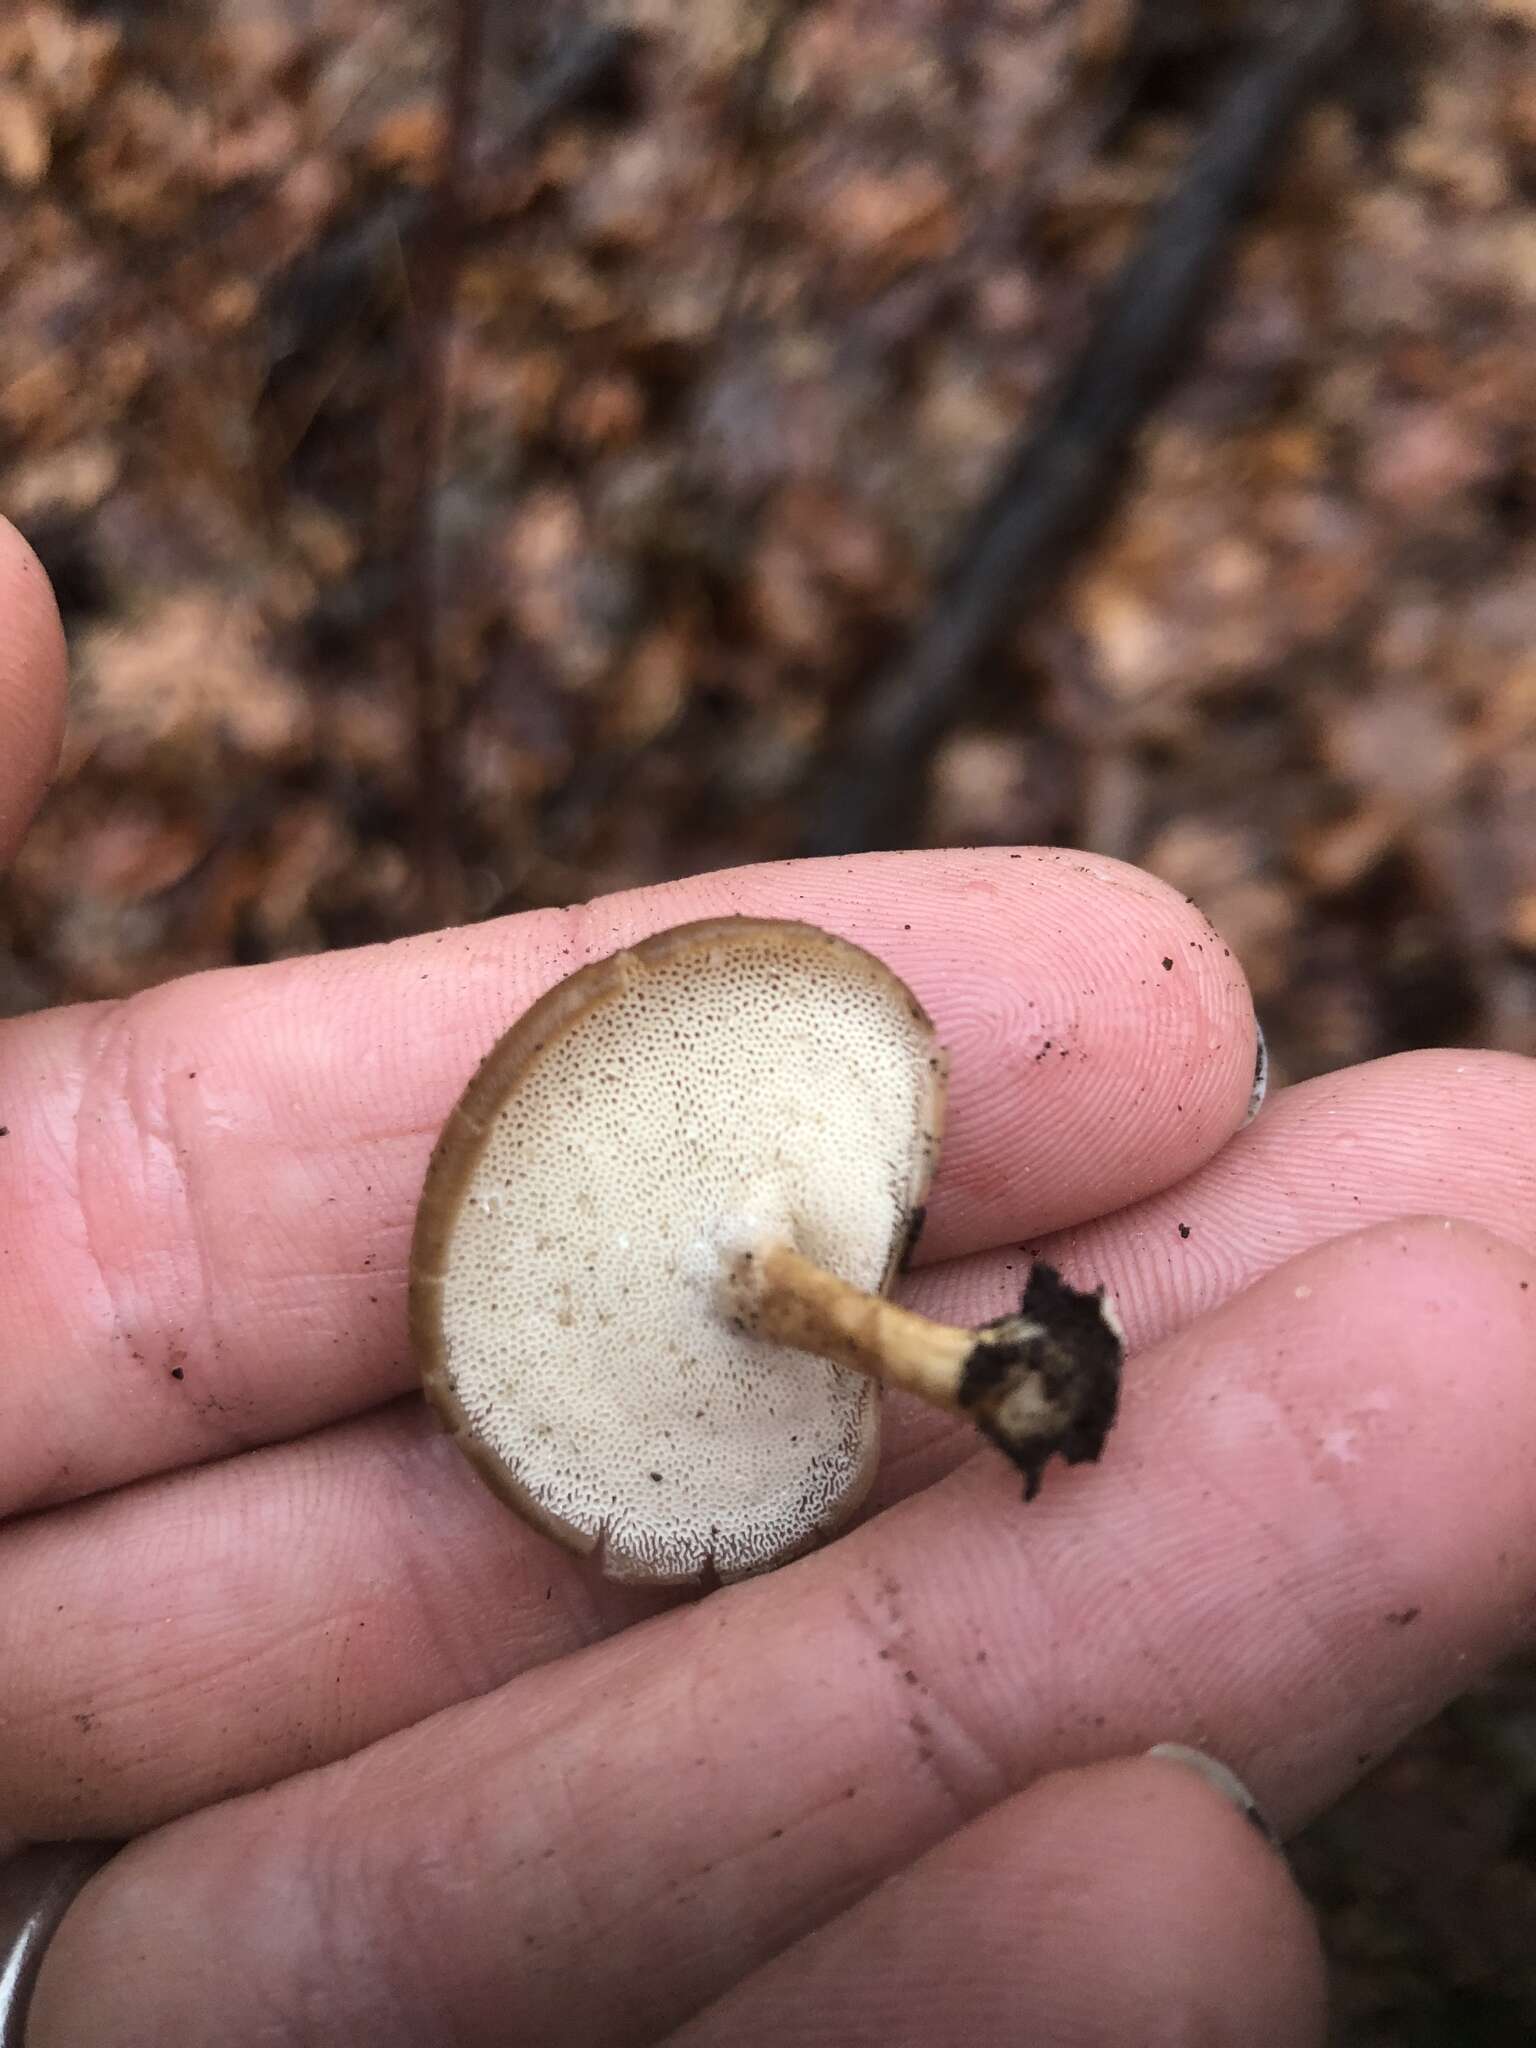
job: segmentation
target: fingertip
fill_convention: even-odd
[[[1281,1837],[1252,1792],[1230,1767],[1206,1751],[1175,1741],[1163,1741],[1145,1752],[1150,1759],[1175,1763],[1202,1778],[1274,1848],[1282,1848]]]
[[[1536,1255],[1480,1222],[1454,1215],[1411,1215],[1374,1225],[1321,1248],[1321,1264],[1335,1286],[1355,1278],[1351,1307],[1363,1333],[1374,1324],[1395,1331],[1397,1350],[1418,1361],[1431,1378],[1443,1372],[1448,1357],[1475,1356],[1490,1372],[1482,1391],[1491,1393],[1500,1360],[1508,1360],[1516,1371],[1536,1331]]]
[[[951,1056],[952,1093],[938,1188],[921,1262],[1072,1225],[1169,1187],[1215,1155],[1242,1126],[1254,1094],[1257,1029],[1253,1001],[1241,963],[1197,904],[1145,870],[1069,847],[998,847],[865,856],[706,878],[695,885],[759,910],[793,890],[803,914],[878,952],[902,973],[938,1024]]]
[[[791,2040],[803,2048],[995,2048],[1025,2040],[1044,2048],[1123,2048],[1126,2042],[1198,2041],[1220,2048],[1317,2048],[1326,2026],[1326,1980],[1318,1933],[1284,1858],[1209,1769],[1192,1767],[1185,1751],[1175,1757],[1118,1760],[1050,1774],[952,1835],[848,1911],[786,1951],[674,2037],[679,2048]]]
[[[1263,2040],[1274,2048],[1312,2048],[1326,2033],[1326,1969],[1316,1924],[1272,1830],[1252,1796],[1222,1762],[1173,1744],[1145,1755],[1052,1774],[1018,1801],[1032,1856],[1053,1881],[1045,1905],[1061,1900],[1048,1941],[1064,1972],[1102,1986],[1096,1994],[1112,2012],[1101,2031],[1081,2038],[1107,2042],[1139,2038],[1138,2014],[1160,2019],[1170,2039],[1196,2038],[1236,2044]]]
[[[63,734],[66,664],[63,630],[48,578],[35,552],[16,529],[0,517],[0,861],[13,853],[57,764]]]

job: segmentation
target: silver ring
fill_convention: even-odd
[[[118,1845],[102,1843],[59,1843],[34,1846],[0,1862],[0,2048],[23,2048],[28,2011],[44,1954],[67,1911],[89,1880],[114,1854]]]

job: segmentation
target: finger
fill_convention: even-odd
[[[65,1788],[51,1825],[124,1833],[342,1755],[672,1603],[607,1584],[507,1514],[421,1414],[395,1412],[0,1530],[0,1724],[0,1816],[25,1792],[37,1820],[45,1788]],[[1108,1223],[1088,1253],[1048,1246],[1081,1280],[1112,1273],[1136,1349],[1205,1311],[1285,1257],[1394,1213],[1462,1213],[1523,1228],[1536,1252],[1536,1064],[1495,1056],[1419,1054],[1286,1092],[1256,1126],[1167,1202],[1161,1225],[1142,1207]],[[930,1484],[973,1454],[975,1431],[918,1404],[890,1401],[877,1507]],[[1027,1260],[1018,1252],[928,1269],[907,1290],[933,1312],[969,1323],[997,1313],[1017,1297]],[[1142,1287],[1138,1260],[1156,1264],[1163,1288]],[[1224,1258],[1184,1257],[1219,1235]],[[104,1597],[100,1556],[119,1561]],[[90,1627],[59,1627],[59,1616],[90,1618]]]
[[[21,1520],[0,1535],[0,1828],[31,1836],[121,1837],[335,1758],[678,1603],[679,1593],[612,1583],[510,1514],[418,1404],[400,1404],[307,1438]]]
[[[1507,1053],[1442,1050],[1399,1055],[1285,1090],[1249,1128],[1195,1173],[1113,1217],[1093,1219],[1048,1239],[1047,1254],[1105,1278],[1142,1342],[1152,1341],[1321,1238],[1398,1214],[1444,1212],[1536,1249],[1536,1061]]]
[[[1114,1214],[1029,1241],[999,1273],[996,1257],[959,1259],[916,1279],[913,1303],[939,1319],[968,1320],[1001,1313],[1032,1255],[1042,1256],[1080,1284],[1106,1284],[1134,1349],[1155,1342],[1285,1261],[1333,1237],[1408,1214],[1453,1214],[1536,1252],[1536,1061],[1505,1053],[1437,1050],[1399,1055],[1291,1087],[1273,1099],[1262,1116],[1186,1179]],[[888,1419],[887,1450],[871,1507],[931,1483],[971,1453],[970,1427],[910,1403]]]
[[[44,572],[34,553],[10,524],[0,518],[0,865],[14,853],[57,763],[62,732],[65,673],[64,643],[57,610]]]
[[[1247,2048],[1309,2048],[1325,2036],[1325,1976],[1315,1928],[1282,1858],[1256,1827],[1194,1769],[1154,1757],[1053,1774],[962,1829],[847,1912],[799,1942],[671,2038],[668,2048],[1095,2048],[1158,2040]]]
[[[0,1033],[0,1090],[12,1136],[0,1153],[0,1205],[10,1221],[9,1258],[0,1261],[0,1320],[8,1345],[0,1388],[0,1515],[307,1430],[385,1399],[410,1384],[402,1286],[414,1208],[432,1140],[481,1053],[538,992],[579,963],[672,922],[735,911],[805,917],[857,939],[887,958],[931,1007],[954,1060],[951,1132],[935,1197],[932,1254],[1059,1223],[1144,1193],[1209,1156],[1243,1117],[1255,1045],[1251,1003],[1237,968],[1185,900],[1132,870],[1047,852],[867,858],[740,871],[384,949],[194,979],[129,1003],[16,1022]]]
[[[661,2033],[1041,1771],[1183,1739],[1229,1757],[1282,1826],[1298,1821],[1513,1644],[1536,1602],[1536,1552],[1529,1540],[1536,1454],[1536,1262],[1471,1229],[1416,1222],[1333,1244],[1283,1268],[1143,1360],[1108,1458],[1057,1479],[1027,1515],[1000,1460],[978,1458],[962,1472],[802,1563],[711,1597],[327,1767],[145,1837],[102,1873],[68,1918],[46,1966],[40,2043],[238,2042],[253,2023],[320,2039],[584,2042]]]

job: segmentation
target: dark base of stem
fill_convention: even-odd
[[[1025,1501],[1037,1496],[1046,1464],[1057,1455],[1070,1465],[1099,1459],[1117,1415],[1124,1345],[1108,1313],[1102,1290],[1079,1291],[1067,1284],[1053,1268],[1037,1262],[1031,1273],[1019,1313],[984,1327],[964,1369],[959,1400],[981,1429],[1023,1473]]]

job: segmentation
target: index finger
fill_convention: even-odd
[[[729,913],[805,918],[857,941],[890,962],[929,1009],[952,1056],[950,1127],[932,1206],[929,1254],[981,1248],[1121,1205],[1193,1171],[1242,1121],[1252,1083],[1256,1029],[1243,975],[1204,919],[1172,890],[1121,864],[1053,851],[993,851],[869,857],[734,871],[367,951],[198,977],[127,1002],[16,1022],[0,1030],[0,1204],[9,1240],[0,1267],[0,1325],[10,1336],[0,1375],[0,1515],[312,1429],[390,1397],[413,1381],[405,1340],[404,1285],[413,1212],[433,1137],[482,1054],[529,1002],[569,970],[670,924]]]

